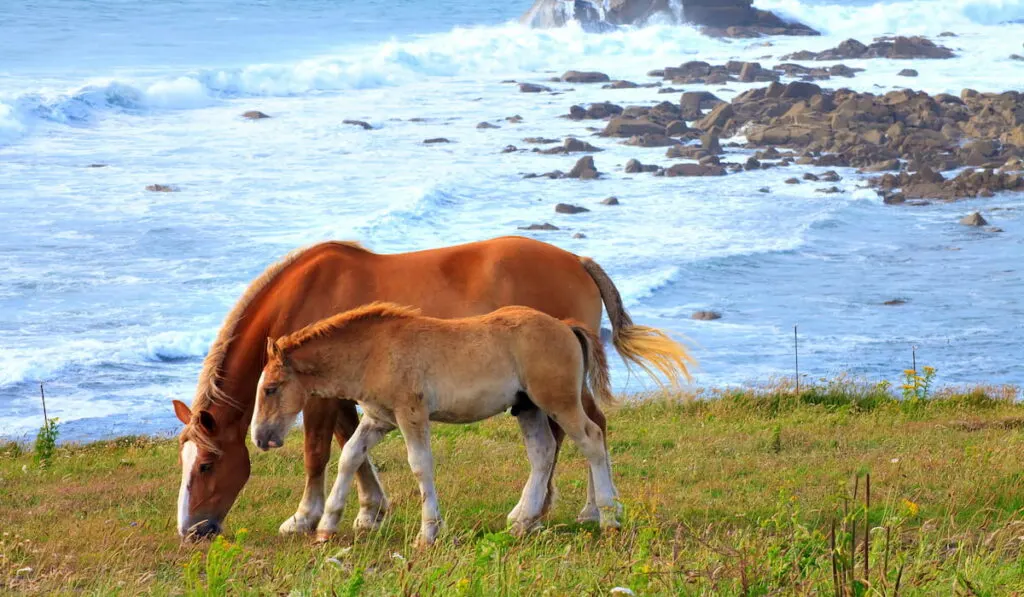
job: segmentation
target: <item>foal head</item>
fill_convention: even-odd
[[[251,430],[252,439],[255,445],[264,451],[282,446],[287,432],[304,406],[307,393],[298,377],[295,365],[279,344],[268,337],[267,348],[267,362],[260,377],[256,392],[256,401]]]

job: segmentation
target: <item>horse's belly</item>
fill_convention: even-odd
[[[430,420],[449,423],[472,423],[492,417],[510,408],[515,403],[517,394],[521,390],[520,385],[514,377],[483,383],[479,380],[468,382],[458,387],[437,387],[432,398]]]

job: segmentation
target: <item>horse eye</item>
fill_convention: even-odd
[[[199,472],[202,473],[206,473],[212,470],[213,465],[212,461],[207,463],[201,463],[199,467]]]
[[[271,396],[277,393],[278,387],[279,386],[268,386],[264,388],[265,392],[265,395],[270,396]]]

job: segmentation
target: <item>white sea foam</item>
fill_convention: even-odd
[[[847,34],[859,36],[892,33],[918,33],[935,34],[945,29],[954,29],[980,25],[987,26],[1000,25],[1024,20],[1024,0],[909,0],[857,5],[824,2],[814,3],[797,0],[756,0],[755,7],[770,10],[786,18],[805,23],[827,34]]]

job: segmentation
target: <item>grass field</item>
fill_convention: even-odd
[[[798,399],[789,388],[708,393],[699,400],[652,398],[609,413],[613,470],[625,509],[623,529],[609,534],[573,521],[585,497],[585,463],[573,446],[565,445],[557,471],[558,499],[543,531],[516,540],[504,532],[505,515],[517,501],[529,469],[515,423],[507,414],[478,425],[434,427],[439,496],[448,527],[436,547],[419,553],[410,546],[418,528],[419,499],[399,434],[391,434],[373,454],[392,503],[392,512],[381,532],[355,537],[348,529],[333,543],[317,547],[306,537],[279,537],[276,526],[293,512],[302,491],[301,442],[296,432],[282,451],[254,453],[253,476],[227,520],[226,537],[212,544],[182,545],[175,532],[175,503],[180,475],[175,441],[135,438],[60,448],[45,467],[13,444],[0,449],[0,593],[25,594],[608,595],[621,586],[638,595],[1003,595],[1024,594],[1024,408],[1008,389],[945,390],[925,400],[894,401],[887,388],[840,380],[806,388]],[[870,507],[865,507],[866,474],[870,474]],[[346,511],[348,522],[355,513],[354,497]]]

